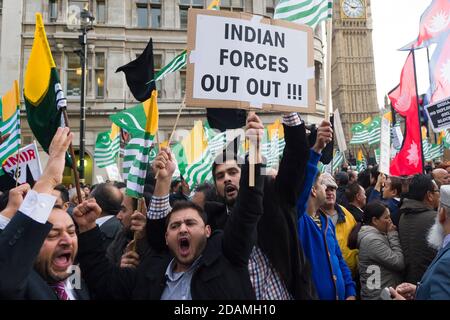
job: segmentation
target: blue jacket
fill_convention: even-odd
[[[450,300],[450,244],[448,244],[439,251],[423,276],[416,290],[416,300]]]
[[[311,150],[309,160],[307,166],[304,187],[297,203],[298,225],[299,238],[305,254],[309,260],[312,268],[312,276],[318,295],[321,300],[343,300],[350,296],[356,296],[356,286],[352,279],[351,273],[343,257],[336,238],[335,227],[325,213],[320,212],[320,216],[322,228],[320,229],[311,217],[306,213],[307,203],[312,187],[314,181],[318,171],[317,165],[321,155]]]

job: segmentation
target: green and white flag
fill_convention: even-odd
[[[373,118],[372,122],[368,125],[367,129],[368,133],[368,144],[370,145],[379,144],[381,140],[381,116],[377,116]]]
[[[444,154],[444,148],[443,144],[431,144],[430,148],[429,149],[429,160],[433,160],[435,159],[442,158]]]
[[[372,121],[371,117],[367,118],[367,119],[360,123],[353,125],[351,129],[352,133],[352,138],[350,142],[350,144],[363,144],[368,142],[369,137],[368,126]]]
[[[143,195],[146,175],[149,162],[150,149],[155,135],[156,135],[158,128],[158,120],[157,91],[154,90],[150,99],[149,110],[145,110],[147,115],[144,133],[141,137],[135,137],[131,139],[133,143],[127,145],[127,150],[136,154],[134,160],[129,159],[127,165],[132,161],[130,168],[126,176],[126,194],[134,198],[141,198]],[[125,178],[125,171],[124,173],[124,180]]]
[[[94,155],[94,159],[96,164],[99,168],[103,168],[117,163],[117,158],[119,154],[120,146],[120,128],[114,124],[112,124],[111,130],[104,132],[98,134],[95,146]]]
[[[381,154],[380,148],[374,150],[376,163],[379,164],[380,164],[380,160]]]
[[[183,50],[180,54],[176,56],[176,57],[160,70],[159,70],[155,76],[154,82],[163,79],[166,75],[177,71],[185,67],[187,62],[187,51]]]
[[[338,170],[344,161],[344,154],[339,151],[340,150],[336,150],[335,154],[332,161],[333,169],[332,171],[335,172]]]
[[[333,2],[329,0],[280,0],[275,9],[274,15],[274,19],[286,20],[300,24],[305,24],[313,28],[315,28],[321,21],[332,17],[332,12]]]
[[[20,130],[20,110],[19,89],[17,80],[14,80],[13,88],[0,98],[0,132],[2,135],[11,134],[0,146],[0,168],[8,158],[18,152],[21,143]]]

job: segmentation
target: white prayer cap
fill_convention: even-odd
[[[440,203],[449,208],[450,208],[450,185],[442,185],[440,189]]]

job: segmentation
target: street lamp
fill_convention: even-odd
[[[85,167],[84,163],[85,145],[85,129],[86,107],[85,103],[86,89],[86,74],[87,52],[87,32],[93,29],[93,23],[95,19],[92,13],[85,8],[80,13],[80,25],[82,34],[79,38],[79,43],[81,46],[81,50],[76,51],[80,58],[81,66],[81,86],[80,109],[80,133],[79,156],[79,173],[80,183],[85,184],[85,177],[84,172]]]

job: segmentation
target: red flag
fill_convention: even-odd
[[[422,150],[418,112],[417,95],[414,66],[414,58],[411,51],[404,66],[401,74],[400,85],[388,94],[393,107],[401,116],[406,118],[405,136],[401,150],[391,162],[390,170],[390,174],[394,176],[415,175],[423,172],[423,165]]]
[[[430,103],[434,103],[443,99],[450,97],[450,32],[448,32],[446,36],[441,38],[430,61],[431,85],[431,96]]]
[[[450,29],[450,0],[433,0],[432,2],[424,12],[421,17],[420,21],[419,34],[417,41],[416,46],[421,46],[421,44],[437,37],[442,33]]]

